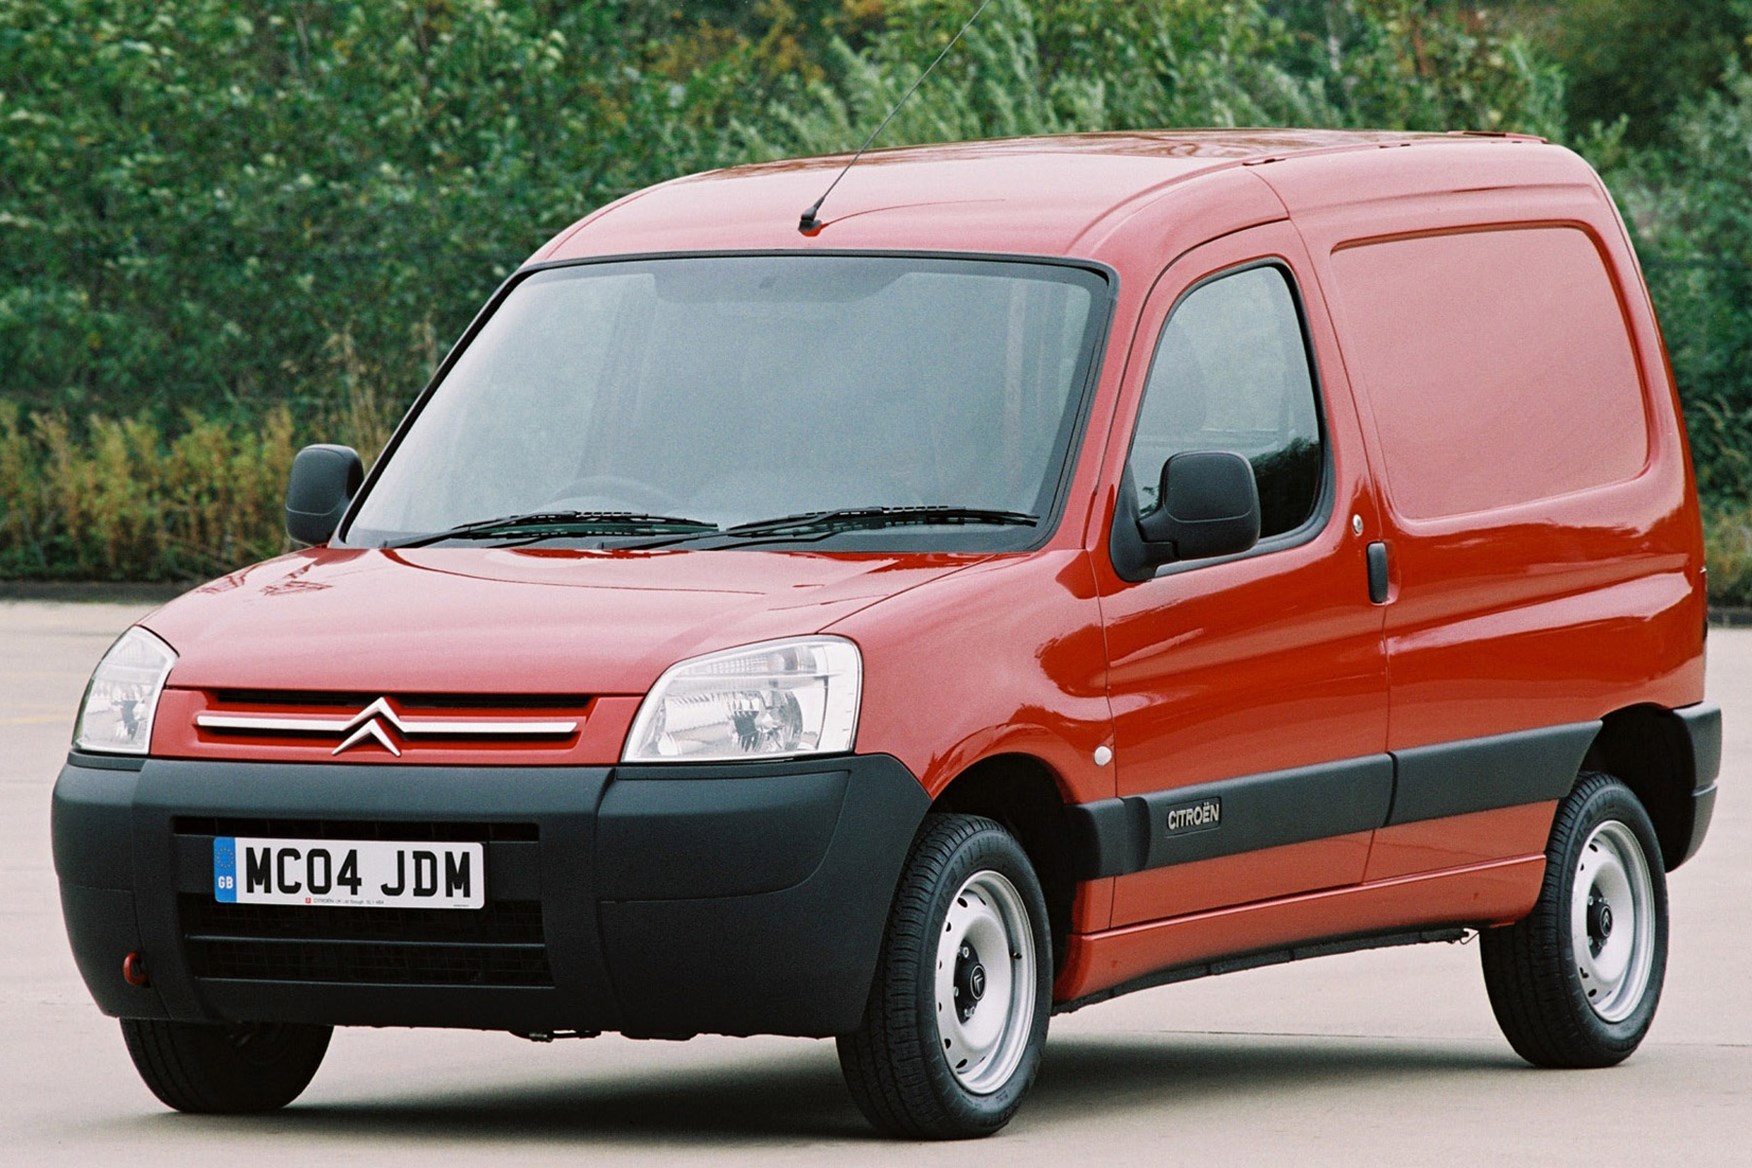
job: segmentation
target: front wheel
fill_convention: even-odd
[[[294,1100],[314,1077],[328,1046],[333,1029],[326,1026],[257,1023],[226,1026],[123,1018],[120,1025],[130,1054],[143,1081],[162,1102],[179,1111],[210,1114],[233,1114],[277,1110]]]
[[[837,1040],[841,1068],[856,1104],[875,1127],[889,1135],[944,1139],[989,1135],[1004,1126],[1019,1107],[1037,1071],[1050,1015],[1051,950],[1044,899],[1029,859],[1014,838],[993,820],[967,815],[931,815],[915,839],[891,911],[879,963],[860,1029]]]
[[[1558,808],[1548,849],[1544,882],[1532,914],[1512,927],[1484,931],[1481,938],[1481,956],[1491,1004],[1500,1026],[1516,1052],[1536,1066],[1573,1068],[1611,1066],[1625,1059],[1637,1048],[1651,1024],[1663,985],[1668,943],[1667,896],[1660,850],[1645,809],[1630,790],[1609,774],[1585,774]]]

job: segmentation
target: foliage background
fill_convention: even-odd
[[[750,159],[855,147],[974,7],[968,0],[433,0],[0,0],[0,577],[191,580],[279,550],[278,499],[292,451],[305,440],[345,440],[371,454],[491,288],[552,234],[603,202],[669,176]],[[1752,600],[1752,0],[1498,0],[997,0],[885,134],[884,144],[1100,128],[1280,124],[1531,131],[1578,147],[1606,176],[1636,235],[1678,372],[1709,512],[1713,588],[1721,600]]]

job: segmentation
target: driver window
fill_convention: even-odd
[[[1162,332],[1147,383],[1128,464],[1136,489],[1138,514],[1154,509],[1162,466],[1173,454],[1194,451],[1226,451],[1240,454],[1251,462],[1259,489],[1262,539],[1294,530],[1311,518],[1317,502],[1323,467],[1322,436],[1303,332],[1286,272],[1270,265],[1248,268],[1198,285],[1177,304]]]

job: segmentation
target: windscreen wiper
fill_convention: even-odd
[[[625,511],[550,510],[517,514],[467,523],[442,531],[389,542],[381,546],[387,549],[415,548],[454,539],[467,540],[512,536],[524,539],[571,535],[649,535],[718,532],[717,525],[693,519]]]
[[[1038,523],[1038,516],[1022,512],[948,505],[918,505],[914,506],[875,506],[821,510],[732,525],[723,529],[722,535],[732,538],[784,538],[903,526],[969,525],[1032,526]]]

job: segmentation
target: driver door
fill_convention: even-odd
[[[1241,555],[1165,565],[1143,582],[1122,581],[1103,558],[1100,574],[1109,651],[1118,790],[1151,824],[1144,869],[1115,880],[1114,927],[1359,882],[1391,793],[1382,608],[1371,602],[1365,548],[1380,532],[1377,507],[1343,370],[1297,234],[1287,222],[1236,233],[1185,254],[1161,275],[1147,305],[1121,399],[1125,461],[1116,523],[1151,509],[1162,462],[1181,450],[1229,450],[1250,459],[1260,491],[1263,538]]]

